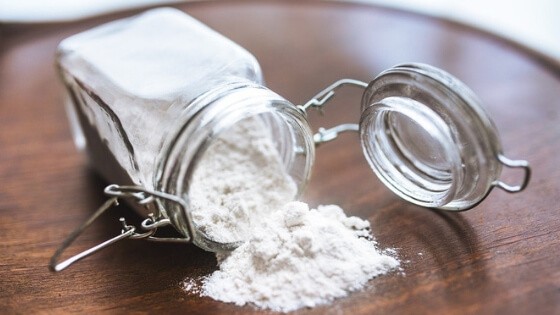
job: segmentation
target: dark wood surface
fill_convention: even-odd
[[[368,81],[385,68],[404,61],[421,61],[446,69],[467,83],[483,99],[500,132],[506,156],[530,160],[535,175],[526,191],[515,195],[496,190],[479,207],[463,213],[445,213],[423,209],[400,200],[377,180],[365,161],[355,135],[347,135],[318,149],[314,175],[304,199],[312,204],[338,203],[350,213],[368,218],[380,246],[397,248],[405,274],[390,274],[372,280],[366,288],[328,306],[299,311],[303,314],[437,313],[442,314],[559,314],[560,306],[560,70],[509,43],[454,24],[400,12],[358,5],[309,2],[253,2],[183,4],[181,8],[250,50],[261,62],[269,87],[295,103],[301,103],[332,82],[344,76]],[[127,313],[132,312],[201,314],[259,312],[251,307],[238,307],[184,293],[179,286],[183,278],[204,276],[216,269],[213,255],[192,246],[125,241],[82,261],[60,274],[49,273],[46,265],[59,243],[105,199],[101,192],[106,184],[88,169],[85,159],[73,146],[63,106],[62,87],[53,69],[55,47],[62,38],[127,13],[62,25],[22,26],[0,25],[0,235],[0,313],[73,312]],[[359,120],[359,91],[350,89],[342,92],[323,117],[310,115],[314,128]],[[135,219],[135,212],[121,207],[101,218],[76,244],[73,251],[89,247],[119,232],[118,216]],[[513,182],[520,174],[507,171],[503,177]]]

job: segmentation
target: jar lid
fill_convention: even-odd
[[[530,170],[527,161],[511,161],[503,156],[496,127],[474,93],[462,82],[440,69],[423,64],[413,63],[398,65],[383,72],[368,84],[362,98],[362,113],[359,126],[362,146],[365,156],[374,172],[387,187],[404,199],[421,206],[450,210],[467,210],[481,202],[495,185],[509,192],[521,191],[529,181]],[[522,185],[513,187],[498,181],[503,165],[511,167],[521,167],[526,171]]]
[[[482,201],[495,186],[509,192],[522,191],[528,183],[531,173],[528,163],[523,160],[510,160],[503,155],[496,127],[476,96],[464,83],[441,69],[418,63],[410,63],[395,66],[383,72],[368,84],[353,79],[342,79],[329,86],[299,108],[304,112],[311,107],[322,107],[334,94],[337,89],[348,84],[365,88],[362,98],[362,112],[359,124],[344,124],[328,129],[320,128],[314,139],[316,144],[333,140],[343,131],[359,131],[363,152],[374,172],[387,187],[409,202],[426,207],[457,211],[470,209]],[[520,185],[511,186],[499,180],[503,166],[522,169],[525,173]]]

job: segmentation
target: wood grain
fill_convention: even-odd
[[[304,199],[312,204],[335,203],[371,221],[373,232],[382,247],[396,247],[403,264],[403,273],[383,276],[371,281],[366,288],[328,306],[296,312],[303,314],[439,313],[444,314],[559,314],[560,310],[560,94],[559,69],[502,40],[451,23],[373,7],[347,4],[243,1],[182,4],[181,8],[245,47],[260,59],[269,87],[295,103],[302,103],[331,82],[346,76],[367,81],[387,67],[406,61],[426,62],[447,70],[466,82],[483,99],[500,132],[505,152],[510,157],[530,160],[535,176],[526,191],[515,195],[496,190],[479,207],[464,213],[444,213],[415,207],[397,198],[377,180],[363,158],[358,140],[349,134],[318,149],[314,175]],[[54,71],[54,51],[59,41],[68,35],[133,12],[67,24],[34,26],[0,25],[0,313],[103,313],[156,312],[202,314],[233,313],[266,313],[249,307],[239,307],[184,293],[179,284],[186,277],[201,277],[216,269],[214,256],[192,246],[125,241],[91,257],[56,275],[47,270],[48,260],[64,237],[105,200],[101,192],[105,184],[89,170],[84,157],[74,149],[64,111],[62,88]],[[359,117],[359,91],[346,90],[327,108],[325,116],[310,115],[314,128],[342,122],[356,122]],[[118,216],[136,219],[133,211],[123,207],[103,217],[76,243],[74,250],[87,248],[119,232]],[[510,182],[518,181],[519,173],[507,172],[503,176]]]

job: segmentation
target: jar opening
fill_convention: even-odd
[[[247,238],[251,226],[260,223],[254,217],[262,216],[262,211],[272,211],[274,207],[295,199],[302,193],[309,179],[314,156],[314,145],[311,131],[303,114],[293,105],[265,88],[250,86],[231,90],[211,100],[188,123],[175,146],[181,153],[174,157],[174,170],[166,173],[170,175],[166,182],[167,186],[165,191],[181,197],[187,201],[189,214],[197,228],[198,234],[194,241],[198,246],[211,251],[229,250]],[[182,138],[189,138],[188,143],[182,143]],[[181,225],[182,218],[175,225]],[[174,215],[171,210],[168,216]]]

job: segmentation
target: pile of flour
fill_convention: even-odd
[[[372,278],[399,267],[399,260],[377,249],[371,238],[369,222],[356,217],[348,217],[340,207],[334,205],[322,206],[311,210],[306,203],[293,201],[297,192],[297,187],[286,171],[270,136],[260,121],[253,119],[238,124],[214,142],[197,168],[190,193],[193,205],[193,218],[197,227],[211,238],[222,242],[244,240],[243,244],[231,253],[218,255],[219,270],[204,278],[200,286],[192,278],[184,281],[184,289],[188,292],[239,305],[251,304],[258,307],[284,312],[324,304],[361,288]]]

